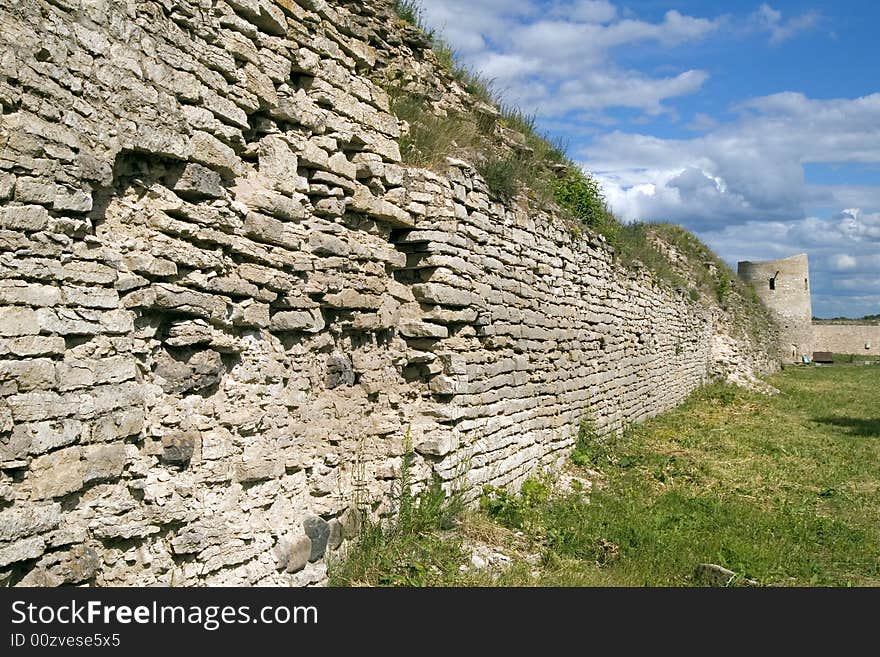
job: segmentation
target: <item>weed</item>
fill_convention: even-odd
[[[419,0],[394,0],[393,7],[399,18],[409,24],[414,26],[423,27],[422,16],[422,8]]]
[[[480,501],[480,508],[492,518],[511,528],[535,530],[538,525],[542,506],[549,500],[551,489],[550,481],[546,478],[528,478],[523,482],[519,494],[511,493],[508,489],[491,486],[485,486]]]
[[[523,175],[525,161],[518,154],[512,153],[502,156],[491,153],[484,157],[477,165],[477,171],[484,179],[491,193],[504,202],[508,202],[514,198],[518,192]]]
[[[410,445],[408,432],[405,452],[396,484],[396,516],[384,521],[365,517],[359,534],[340,561],[331,562],[329,568],[330,585],[424,586],[454,581],[464,557],[459,540],[442,536],[442,531],[452,528],[464,510],[464,505],[459,495],[446,495],[437,476],[419,495],[412,494],[412,463],[415,455]]]

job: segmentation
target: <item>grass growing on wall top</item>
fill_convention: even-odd
[[[752,292],[736,283],[736,277],[720,259],[688,232],[668,224],[625,224],[618,220],[608,206],[598,181],[569,158],[564,144],[538,131],[535,117],[503,101],[489,81],[457,63],[453,50],[434,31],[425,28],[421,6],[417,0],[397,0],[393,5],[401,20],[422,30],[431,42],[441,68],[470,92],[474,103],[469,112],[436,111],[429,95],[393,84],[388,87],[393,112],[410,125],[409,133],[401,138],[401,154],[408,164],[430,168],[442,167],[446,156],[460,156],[473,161],[494,197],[508,203],[522,193],[538,204],[555,203],[575,233],[584,227],[601,234],[616,251],[618,261],[625,265],[641,262],[659,279],[677,287],[691,290],[691,299],[706,298],[724,304],[755,308],[763,327],[766,313]],[[685,266],[676,265],[655,245],[658,237],[676,247],[685,257]],[[706,262],[713,262],[715,274],[707,274]]]

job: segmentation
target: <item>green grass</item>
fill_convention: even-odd
[[[432,542],[435,572],[422,579],[429,584],[540,586],[688,586],[695,566],[705,562],[718,564],[765,585],[798,586],[880,586],[880,421],[876,393],[880,378],[880,366],[839,365],[822,367],[790,367],[768,380],[782,392],[772,398],[717,383],[698,391],[683,406],[631,429],[618,438],[600,441],[586,424],[573,456],[575,474],[583,466],[602,472],[604,484],[588,494],[550,495],[546,482],[530,479],[521,495],[487,488],[481,511],[453,532],[431,533],[432,539],[455,548],[441,554]],[[541,557],[538,567],[518,560],[497,578],[458,570],[464,559],[461,548],[471,526],[486,531],[487,522],[496,528],[492,541],[497,545],[518,530]]]

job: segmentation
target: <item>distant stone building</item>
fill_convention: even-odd
[[[849,321],[839,322],[813,321],[812,314],[808,256],[804,253],[783,259],[759,262],[742,261],[738,263],[738,274],[744,281],[752,283],[758,295],[777,316],[780,327],[779,356],[783,362],[800,362],[804,356],[812,357],[813,352],[829,352],[841,354],[861,354],[880,355],[880,323]]]
[[[807,254],[800,254],[784,259],[760,262],[743,261],[738,263],[738,274],[744,281],[752,283],[758,295],[777,315],[780,326],[780,336],[779,351],[780,359],[787,362],[796,362],[801,360],[803,356],[811,357],[814,350],[814,340],[808,259]]]

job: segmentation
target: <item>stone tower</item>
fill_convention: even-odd
[[[798,362],[804,354],[812,358],[813,340],[811,296],[807,254],[800,254],[784,259],[761,262],[742,261],[738,263],[738,275],[745,281],[753,284],[758,295],[777,316],[780,327],[779,349],[780,357],[784,362]]]

